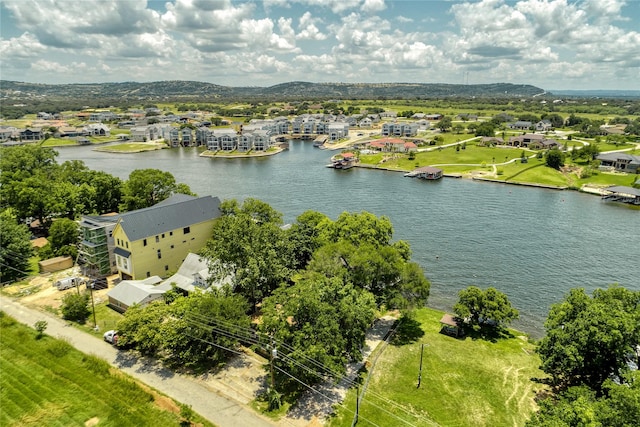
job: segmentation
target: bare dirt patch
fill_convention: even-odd
[[[91,427],[95,426],[99,423],[100,419],[98,417],[94,417],[84,422],[85,427]]]

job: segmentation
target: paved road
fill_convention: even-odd
[[[46,320],[48,324],[46,333],[51,336],[64,338],[80,351],[100,357],[133,377],[182,403],[190,405],[199,414],[217,426],[269,427],[275,424],[253,412],[248,408],[238,403],[220,396],[192,378],[177,374],[148,359],[139,359],[117,349],[98,338],[94,337],[66,324],[64,321],[48,313],[42,312],[25,307],[13,300],[4,296],[0,296],[0,309],[20,322],[32,327],[37,320]]]

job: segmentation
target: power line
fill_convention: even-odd
[[[279,346],[291,349],[291,353],[287,354],[281,352],[278,357],[283,360],[297,366],[311,374],[317,377],[326,379],[325,374],[321,374],[290,356],[290,354],[296,351],[294,348],[282,342],[275,341]],[[303,354],[298,351],[297,355],[332,374],[334,374],[330,376],[338,381],[345,381],[347,385],[354,386],[358,384],[356,381],[352,380],[345,374],[338,374],[333,370],[320,362]],[[225,326],[216,327],[206,324],[195,322],[198,326],[204,326],[211,329],[209,331],[216,331],[225,336],[247,341],[254,344],[265,344],[256,339],[247,339],[245,335],[239,335],[220,329]],[[374,392],[370,392],[368,396],[378,399],[387,404],[393,406],[397,409],[411,416],[416,417],[411,411],[402,405],[396,402]],[[263,335],[268,343],[269,338],[265,335],[250,328],[244,327],[226,322],[222,320],[213,318],[206,319],[215,323],[225,323],[237,329],[247,332],[251,335]],[[386,413],[409,425],[414,425],[409,422],[401,418],[384,408],[374,403],[368,398],[368,403]],[[195,314],[196,317],[204,318],[204,316]],[[432,424],[429,419],[424,420]],[[189,313],[192,317],[195,313]]]

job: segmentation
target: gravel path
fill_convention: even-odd
[[[254,427],[266,427],[276,425],[267,419],[262,417],[243,405],[237,402],[219,395],[193,378],[177,374],[164,368],[153,360],[135,357],[126,352],[120,351],[100,339],[87,334],[68,325],[62,320],[47,313],[28,308],[5,296],[0,296],[0,309],[20,322],[32,327],[37,320],[45,320],[48,324],[46,333],[51,336],[65,339],[77,349],[88,354],[93,354],[105,360],[115,367],[180,402],[192,406],[193,410],[214,424],[221,427],[233,426]]]

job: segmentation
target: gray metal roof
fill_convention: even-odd
[[[622,186],[611,186],[606,188],[603,190],[608,191],[614,193],[632,196],[636,197],[640,197],[640,189],[636,189],[632,187]]]
[[[632,155],[625,152],[606,152],[604,153],[600,153],[597,157],[597,159],[604,160],[614,161],[619,160],[623,160],[638,161],[640,160],[639,156]]]
[[[149,295],[160,295],[164,294],[164,290],[157,289],[154,285],[161,282],[161,278],[157,276],[152,276],[143,280],[126,280],[121,282],[112,289],[108,291],[107,296],[116,300],[124,304],[129,307],[134,304],[138,304],[145,300]]]
[[[197,198],[181,194],[177,194],[151,207],[125,213],[120,215],[120,225],[130,241],[134,241],[203,222],[212,219],[218,218],[222,215],[219,209],[220,201],[217,197],[207,196]]]

